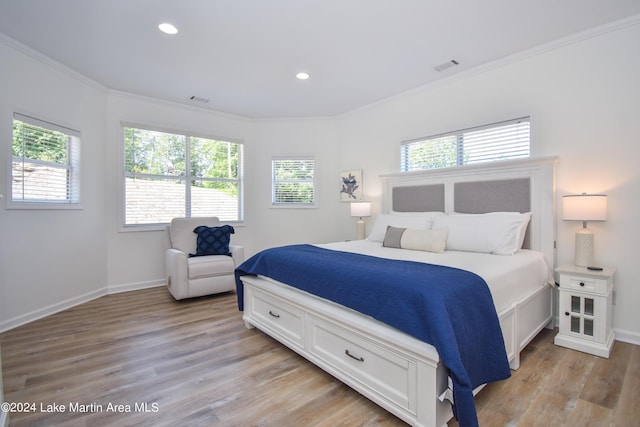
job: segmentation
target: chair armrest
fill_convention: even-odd
[[[244,260],[244,247],[242,246],[234,245],[230,245],[229,248],[230,251],[236,267],[240,265]]]
[[[172,248],[168,248],[165,253],[165,269],[167,280],[176,283],[180,286],[185,285],[188,277],[188,255],[182,251]]]
[[[171,258],[179,259],[183,259],[185,260],[185,262],[188,257],[188,255],[184,252],[178,249],[172,248],[168,248],[166,251],[166,257]]]

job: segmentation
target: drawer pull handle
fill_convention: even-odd
[[[358,360],[356,361],[364,362],[364,358],[362,357],[357,357],[351,354],[347,348],[345,351],[345,354],[353,359]]]
[[[584,288],[585,284],[584,282],[580,282],[579,284],[582,288],[583,286]]]
[[[269,313],[272,317],[279,318],[280,318],[280,315],[273,313],[270,309]]]

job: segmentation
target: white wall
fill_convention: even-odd
[[[169,130],[193,132],[205,136],[244,141],[249,146],[252,140],[252,126],[249,120],[239,117],[214,113],[199,108],[195,108],[119,93],[110,93],[108,97],[107,132],[106,180],[108,189],[106,193],[107,251],[107,281],[110,291],[114,291],[156,285],[165,281],[164,272],[164,251],[167,244],[165,231],[124,231],[121,222],[123,158],[122,122],[136,125]],[[246,227],[235,227],[237,232],[232,237],[233,244],[250,245]]]
[[[640,25],[636,24],[538,54],[501,66],[476,72],[356,111],[339,118],[337,132],[340,146],[344,148],[344,158],[362,157],[368,176],[398,171],[399,141],[526,115],[532,118],[532,148],[534,156],[560,156],[557,172],[557,203],[561,202],[561,195],[588,192],[601,192],[609,195],[609,218],[607,222],[589,224],[596,236],[595,259],[599,264],[616,266],[617,304],[614,308],[614,326],[619,338],[640,342],[640,313],[637,309],[640,295],[636,271],[640,233],[636,223],[640,215],[640,169],[637,164],[640,153],[638,137],[640,133],[640,55],[634,54],[640,44]],[[573,263],[573,235],[582,224],[557,220],[557,259],[559,263]],[[368,180],[365,191],[370,198],[376,199],[380,190],[377,180]]]
[[[331,241],[341,237],[336,232],[334,211],[338,198],[337,191],[338,174],[335,158],[335,121],[326,119],[276,120],[253,121],[242,118],[120,93],[111,93],[108,102],[107,194],[107,284],[112,291],[156,285],[164,282],[164,254],[166,233],[162,231],[123,231],[120,220],[122,160],[122,122],[173,130],[184,130],[203,135],[243,141],[244,147],[245,220],[242,224],[234,224],[236,232],[232,237],[232,243],[244,246],[246,257],[271,246],[305,242]],[[318,207],[311,209],[276,209],[271,207],[271,158],[275,155],[313,155],[318,165],[317,189]]]
[[[335,118],[256,121],[119,93],[108,93],[56,67],[51,67],[0,43],[1,89],[0,133],[5,141],[10,139],[11,113],[15,108],[80,129],[83,134],[83,211],[24,211],[0,210],[0,330],[28,314],[43,312],[108,289],[118,290],[156,284],[163,280],[164,232],[120,232],[120,121],[187,130],[245,141],[246,221],[232,238],[246,247],[248,255],[269,246],[301,242],[317,242],[355,238],[355,220],[349,216],[348,203],[339,203],[339,171],[363,168],[365,196],[379,209],[379,174],[398,171],[398,141],[531,114],[534,156],[559,155],[557,191],[559,202],[563,194],[587,191],[609,193],[610,220],[590,227],[596,232],[596,261],[617,267],[617,304],[614,311],[614,326],[619,337],[640,342],[640,315],[635,308],[640,298],[640,289],[635,282],[636,243],[640,236],[633,220],[640,215],[640,177],[635,163],[640,149],[635,138],[640,132],[640,56],[632,54],[640,43],[640,25],[636,24],[497,65],[407,93]],[[318,163],[318,209],[276,209],[269,207],[271,155],[312,154]],[[573,235],[579,224],[558,222],[558,262],[573,261]],[[3,147],[0,169],[0,188],[6,188],[7,150]]]
[[[339,159],[342,151],[336,146],[335,123],[334,119],[295,119],[293,120],[271,120],[257,121],[255,125],[256,139],[250,149],[250,154],[246,156],[247,210],[247,225],[251,230],[255,251],[269,247],[296,243],[325,242],[345,239],[353,236],[340,234],[337,224],[350,218],[345,206],[339,203]],[[276,208],[271,206],[271,157],[287,155],[309,155],[314,157],[316,168],[316,208]]]
[[[106,91],[78,77],[11,48],[0,39],[0,184],[0,192],[8,196],[7,187],[10,183],[9,157],[11,153],[12,113],[17,111],[81,131],[81,210],[14,210],[4,209],[7,198],[3,199],[0,211],[0,330],[20,322],[29,314],[48,313],[93,296],[105,286],[107,246],[106,235],[104,230],[107,219],[105,205],[105,145]]]
[[[158,285],[164,283],[164,249],[167,243],[165,231],[124,231],[121,226],[122,122],[173,130],[184,130],[204,135],[243,141],[245,160],[245,222],[237,226],[231,242],[245,246],[247,256],[269,246],[292,243],[330,241],[353,237],[350,233],[343,237],[336,228],[336,209],[348,220],[348,205],[339,203],[335,119],[263,120],[259,121],[107,90],[85,78],[9,39],[0,39],[0,61],[3,65],[0,87],[2,93],[0,131],[4,141],[11,141],[12,111],[19,111],[80,130],[82,134],[82,196],[84,209],[71,211],[25,210],[0,209],[0,331],[107,293]],[[271,156],[311,154],[317,161],[317,207],[312,209],[272,209],[270,202]],[[11,146],[3,144],[0,166],[0,184],[4,190],[9,182],[8,159]]]
[[[9,420],[9,412],[4,410],[0,409],[0,427],[3,427],[8,426]],[[0,403],[4,402],[3,381],[2,370],[1,349],[0,350]]]

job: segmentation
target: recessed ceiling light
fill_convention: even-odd
[[[301,72],[297,74],[296,73],[296,77],[301,80],[304,80],[309,79],[310,75],[308,73],[304,72]]]
[[[167,34],[173,35],[178,33],[178,31],[176,27],[169,23],[162,23],[158,25],[158,28],[163,32]]]

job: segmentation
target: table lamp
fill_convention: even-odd
[[[607,221],[607,195],[601,194],[588,194],[584,193],[580,195],[567,195],[563,196],[563,220],[572,221],[583,221],[583,228],[578,231],[575,236],[575,265],[583,267],[593,267],[594,257],[594,235],[587,227],[587,221]]]
[[[350,208],[352,217],[360,217],[356,224],[356,235],[358,240],[365,239],[366,235],[366,227],[365,223],[362,218],[365,217],[369,217],[371,214],[371,202],[361,201],[359,202],[351,202]]]

